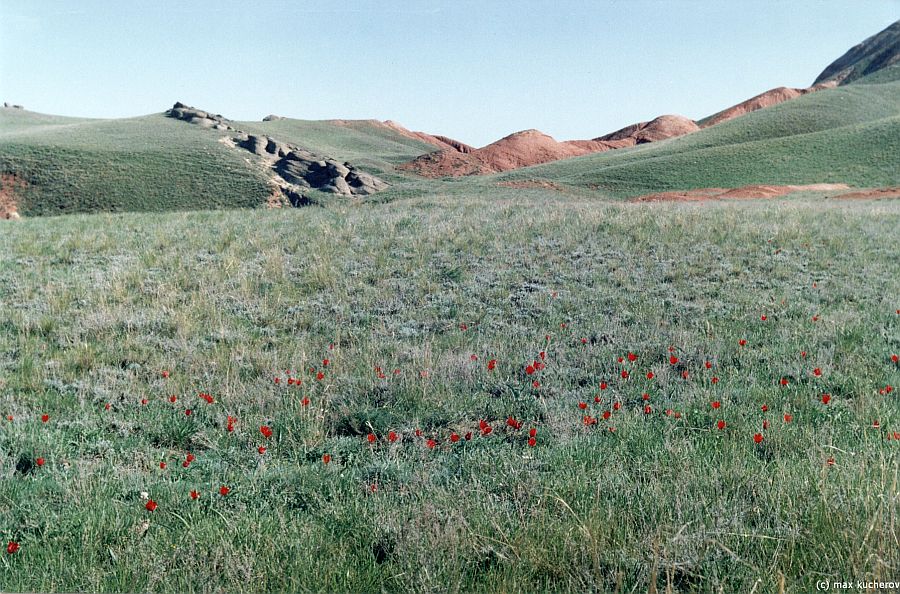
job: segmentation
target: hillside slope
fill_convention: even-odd
[[[654,191],[711,187],[733,187],[751,184],[808,184],[824,182],[844,183],[862,187],[900,184],[900,82],[879,84],[855,84],[817,92],[678,138],[628,149],[585,156],[510,172],[496,178],[502,181],[541,180],[576,187],[593,188],[619,196],[633,196]]]
[[[847,84],[900,62],[900,19],[880,32],[866,39],[846,52],[846,53],[826,67],[813,83],[817,84],[827,81],[834,81],[840,84]]]

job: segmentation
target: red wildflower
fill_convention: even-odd
[[[608,384],[605,382],[601,381],[599,385],[600,390],[605,390],[608,388]]]
[[[628,371],[623,369],[621,372],[621,376],[623,379],[627,379],[629,377],[629,373]]]
[[[720,430],[724,430],[726,427],[726,422],[723,420],[719,420],[717,423],[717,428]]]
[[[705,364],[704,363],[706,369],[710,369],[712,367],[712,363],[710,361],[706,361]]]
[[[764,419],[762,426],[763,430],[767,430],[769,427],[769,421]]]
[[[317,373],[316,378],[319,381],[323,380],[325,376],[323,372],[322,373],[321,371]]]
[[[719,382],[719,378],[717,376],[713,376],[711,379],[711,383],[713,384],[717,384]]]
[[[828,405],[831,399],[831,395],[826,393],[822,395],[821,400],[821,401],[824,405]]]
[[[830,457],[826,460],[826,464],[829,466],[833,466],[835,465],[835,461],[834,457]]]
[[[259,427],[259,429],[263,436],[268,439],[269,438],[273,435],[273,430],[268,426],[264,425]]]
[[[193,462],[195,460],[195,456],[193,454],[189,453],[186,456],[186,461],[189,463]]]
[[[688,379],[689,375],[689,374],[688,370],[683,370],[682,373],[682,378],[684,379]]]
[[[635,354],[631,352],[629,352],[627,356],[630,362],[635,362],[638,358],[639,357]]]
[[[467,324],[463,323],[462,323],[459,325],[459,329],[462,331],[466,331],[468,328]]]
[[[42,467],[45,463],[45,459],[42,457],[40,457],[36,459],[36,463],[38,467]]]
[[[456,432],[452,432],[454,433],[451,433],[450,438],[451,443],[455,443],[459,441],[460,437]]]
[[[545,351],[540,351],[539,354],[539,356],[541,360],[545,360],[546,356],[546,355]]]
[[[739,341],[739,345],[742,347],[746,345],[747,341],[744,339],[740,339]]]
[[[172,395],[168,398],[171,403],[175,403],[177,401],[177,397],[176,395]]]
[[[876,429],[880,428],[880,424],[878,420],[874,420],[872,424],[872,427]]]
[[[192,414],[192,410],[190,409],[186,409],[184,414],[187,416],[190,416]]]
[[[763,438],[762,434],[758,433],[756,433],[753,437],[753,439],[756,444],[760,444],[763,440]]]
[[[222,497],[227,496],[230,491],[229,487],[223,485],[223,486],[220,487],[219,492]]]
[[[789,414],[785,414],[783,418],[786,423],[790,423],[793,419],[792,415]]]
[[[144,406],[148,404],[148,399],[144,398],[143,398],[140,403]]]
[[[328,453],[324,454],[323,454],[322,458],[323,464],[327,465],[328,464],[330,463],[331,459],[331,458],[330,454],[326,454]]]
[[[645,401],[649,401],[650,397],[649,393],[643,393],[642,396],[642,400]]]
[[[276,384],[280,384],[280,377],[276,377],[278,376],[274,377],[274,383]]]
[[[267,449],[265,446],[260,446],[256,449],[258,449],[258,453],[261,455],[263,455],[266,453]]]
[[[399,437],[397,433],[392,430],[388,432],[388,438],[389,442],[393,443],[393,442],[397,441],[398,437]]]
[[[813,374],[817,377],[820,377],[822,374],[822,372],[820,368],[816,368],[813,370]]]
[[[310,404],[310,400],[308,397],[304,397],[301,401],[301,405],[304,406],[304,407],[309,405]]]
[[[647,373],[646,376],[648,380],[652,380],[655,377],[653,372],[651,371]]]
[[[517,430],[521,428],[522,424],[521,422],[517,421],[514,417],[510,416],[507,420],[507,425],[512,428]]]
[[[156,510],[158,506],[156,502],[154,500],[150,499],[149,499],[145,505],[145,507],[148,511],[152,512]]]
[[[613,409],[616,411],[620,410],[621,406],[621,403],[619,402],[615,402],[613,405]]]
[[[891,360],[893,363],[897,363],[900,362],[900,355],[894,354],[891,355]]]
[[[323,367],[327,367],[329,365],[330,361],[328,358],[326,358],[322,360],[322,365]]]
[[[41,416],[41,420],[43,423],[47,423],[49,419],[49,415],[48,414],[44,414]]]
[[[807,352],[805,351],[801,351],[800,356],[801,354],[801,358],[806,358],[807,354]]]
[[[536,437],[537,432],[536,428],[531,428],[529,431],[529,436],[533,438],[534,437]]]
[[[164,470],[167,466],[166,462],[162,461],[159,464],[159,468]]]
[[[6,550],[9,555],[15,554],[20,548],[20,544],[15,541],[9,541]]]
[[[528,365],[525,369],[525,373],[528,375],[532,375],[535,371],[535,369],[532,365]]]
[[[649,405],[645,405],[644,410],[644,414],[648,415],[651,414],[652,410],[651,406]]]
[[[421,429],[417,428],[414,433],[416,437],[420,437],[422,436],[422,432]]]
[[[767,404],[763,404],[761,407],[762,412],[767,412],[768,410],[768,406]]]
[[[528,445],[531,447],[535,447],[536,445],[536,439],[535,437],[531,437],[528,441]]]
[[[818,315],[814,315],[813,317],[812,315],[812,321],[814,322],[818,321],[819,317]]]
[[[682,415],[681,414],[680,412],[676,411],[674,415],[675,419],[680,419]]]
[[[186,460],[182,463],[183,468],[188,468],[190,464],[190,462]]]
[[[589,426],[597,423],[597,420],[591,416],[584,416],[583,419],[583,423],[585,426]]]
[[[199,498],[200,494],[196,490],[192,490],[191,489],[190,494],[191,499],[195,500]]]
[[[532,383],[533,388],[538,389],[536,388],[540,388],[541,383],[537,380],[534,380]]]
[[[761,321],[765,321],[767,320],[767,316],[765,315],[761,315],[760,317]]]
[[[595,396],[594,398],[594,402],[596,403],[600,403],[601,401],[601,397],[599,396]]]
[[[607,410],[603,412],[602,416],[604,420],[608,420],[611,416],[611,412],[608,410]]]
[[[162,377],[165,378],[169,378],[170,374],[168,370],[163,370],[161,373]]]
[[[489,371],[493,371],[495,368],[497,363],[495,359],[492,359],[488,361],[487,368]]]
[[[428,439],[426,443],[426,444],[429,449],[433,449],[436,447],[437,443],[434,439]]]
[[[581,410],[585,410],[587,407],[587,403],[583,402],[579,402],[578,405],[578,406]]]
[[[376,442],[377,438],[375,434],[374,433],[370,433],[367,435],[367,439],[368,443],[373,444]]]
[[[472,439],[472,432],[467,432],[464,437],[465,440],[468,441]]]
[[[719,409],[721,405],[721,402],[719,401],[713,401],[711,404],[712,408],[715,409]]]
[[[106,403],[104,407],[106,411],[107,410],[110,410],[111,406],[111,404],[110,403]]]
[[[782,379],[781,377],[780,384],[782,386],[787,386],[789,382],[788,383],[788,379],[783,377]]]
[[[675,365],[679,362],[679,358],[673,355],[671,355],[669,360],[670,364],[674,366]]]
[[[492,431],[492,427],[486,422],[484,420],[480,420],[479,426],[482,434],[484,436],[488,435]]]
[[[478,356],[476,354],[472,354],[471,356],[470,354],[470,359],[473,363],[474,362],[478,360]]]

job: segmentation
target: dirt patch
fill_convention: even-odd
[[[900,198],[900,187],[888,187],[884,188],[878,188],[851,192],[837,195],[832,197],[837,199],[858,200],[869,200],[892,199],[896,199]]]
[[[796,192],[817,191],[821,192],[845,190],[850,188],[845,184],[810,184],[806,185],[749,185],[736,188],[703,188],[690,190],[663,192],[644,195],[632,199],[633,202],[688,202],[710,200],[742,200],[769,199],[787,195]]]
[[[499,182],[497,186],[507,187],[517,189],[543,189],[561,192],[565,191],[562,186],[546,180],[517,180],[515,181],[509,181]]]
[[[21,218],[17,211],[18,203],[18,193],[22,190],[27,187],[27,183],[14,174],[2,174],[0,177],[0,219],[5,220],[15,220]]]

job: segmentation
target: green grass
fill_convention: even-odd
[[[730,187],[752,184],[797,184],[835,182],[863,187],[900,184],[900,82],[886,82],[881,84],[855,84],[814,93],[679,138],[629,149],[600,153],[519,170],[501,175],[501,179],[545,179],[572,186],[597,189],[618,196],[632,196],[655,191],[719,186]]]
[[[226,133],[201,128],[157,114],[135,118],[112,120],[90,120],[49,116],[5,108],[0,111],[0,173],[16,175],[28,185],[20,194],[19,212],[24,216],[41,216],[85,212],[156,211],[260,207],[271,192],[259,163],[248,163],[249,154],[218,142]],[[268,134],[280,140],[299,144],[318,154],[349,161],[367,170],[396,183],[409,178],[390,173],[393,163],[403,162],[427,151],[428,146],[363,122],[354,122],[350,128],[322,122],[281,121],[268,123],[236,123],[237,128]]]
[[[816,579],[897,579],[900,443],[884,437],[900,428],[899,393],[878,394],[886,384],[900,385],[900,371],[888,356],[900,350],[896,241],[900,210],[897,201],[848,203],[818,197],[728,204],[620,204],[543,192],[496,188],[492,194],[465,194],[460,183],[451,195],[436,193],[390,202],[288,210],[70,216],[5,223],[0,233],[0,413],[15,417],[0,424],[0,538],[22,543],[18,554],[0,554],[0,588],[4,591],[614,591],[664,590],[713,592],[776,591],[782,574],[789,591],[813,591]],[[596,417],[615,400],[623,404],[610,420],[585,428],[579,401]],[[639,355],[626,382],[615,358],[631,351]],[[299,370],[300,388],[272,382],[284,369]],[[530,377],[522,369],[545,350],[547,368]],[[46,465],[23,475],[15,465],[40,455]],[[449,443],[452,432],[476,434],[470,442]],[[145,511],[142,491],[160,504],[156,512]],[[492,435],[478,436],[479,419],[493,423]],[[503,427],[510,414],[525,424],[521,431]],[[537,428],[537,447],[526,446],[528,428]],[[387,444],[387,430],[403,433],[402,442]],[[188,469],[180,466],[188,450],[197,457]],[[599,380],[611,385],[595,405]],[[258,430],[265,423],[275,431],[267,441]],[[227,416],[238,418],[234,433],[226,431]],[[214,405],[197,398],[200,391],[214,395]],[[645,391],[655,412],[643,414]],[[669,365],[670,345],[681,361]]]

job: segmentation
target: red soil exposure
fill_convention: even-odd
[[[0,219],[19,219],[20,217],[17,211],[17,199],[16,195],[17,191],[25,188],[27,184],[16,176],[12,174],[2,174],[0,177]]]
[[[760,109],[772,106],[798,97],[816,91],[837,86],[837,82],[831,81],[806,88],[797,88],[779,87],[765,92],[717,113],[711,116],[700,125],[703,129]]]
[[[537,130],[527,130],[515,133],[486,146],[463,153],[451,148],[421,156],[400,166],[400,169],[409,170],[426,177],[480,175],[500,172],[587,154],[627,147],[683,135],[700,129],[693,121],[682,116],[665,115],[648,122],[638,123],[608,135],[590,140],[576,140],[560,142]]]
[[[900,187],[888,187],[884,188],[880,188],[856,191],[837,195],[832,197],[839,199],[854,199],[867,200],[890,199],[896,199],[900,198]]]
[[[690,190],[663,192],[644,195],[631,199],[635,202],[683,202],[713,200],[736,200],[769,199],[787,195],[795,192],[814,191],[833,191],[850,189],[847,184],[810,184],[808,185],[749,185],[736,188],[703,188]]]
[[[434,135],[422,132],[415,131],[411,131],[396,122],[389,120],[378,123],[389,128],[406,137],[422,141],[442,149],[448,149],[457,151],[463,153],[469,153],[475,150],[474,147],[448,137],[440,135]]]

